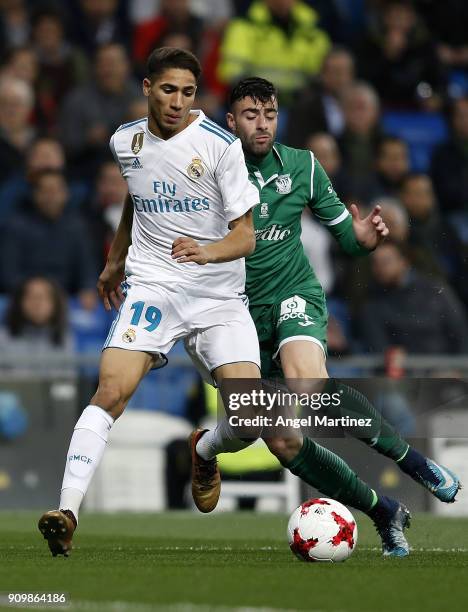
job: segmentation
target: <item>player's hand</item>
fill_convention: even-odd
[[[119,310],[120,306],[124,299],[124,298],[120,284],[124,279],[124,265],[121,265],[108,261],[97,282],[97,287],[99,295],[103,301],[106,310],[110,311],[113,305],[116,310]]]
[[[373,250],[388,236],[389,232],[388,228],[380,215],[381,205],[376,205],[368,216],[361,220],[358,207],[353,203],[350,207],[350,212],[352,216],[352,220],[353,228],[356,238],[360,244],[369,250]]]
[[[206,248],[198,244],[194,239],[187,237],[179,237],[173,242],[172,249],[172,259],[177,260],[177,263],[184,263],[193,262],[199,265],[204,265],[209,262],[208,252],[207,252]]]

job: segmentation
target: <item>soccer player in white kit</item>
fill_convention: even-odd
[[[112,424],[120,416],[139,383],[149,370],[167,364],[167,355],[178,339],[184,339],[186,349],[205,378],[219,384],[226,378],[259,378],[259,347],[255,327],[243,300],[245,278],[244,257],[254,251],[255,243],[251,210],[259,201],[258,191],[249,181],[240,140],[207,118],[202,111],[191,111],[201,70],[197,59],[189,52],[171,47],[154,50],[147,62],[147,76],[143,81],[143,91],[148,100],[148,117],[120,126],[111,139],[110,147],[128,185],[129,192],[105,268],[98,281],[98,289],[107,309],[113,304],[119,310],[105,343],[101,359],[98,389],[76,424],[67,456],[59,509],[47,512],[40,518],[38,525],[53,555],[70,553],[80,505],[103,454]],[[215,460],[205,461],[196,453],[197,444],[205,432],[199,430],[192,433],[193,481],[194,500],[201,511],[208,512],[216,505],[219,496],[220,480]]]

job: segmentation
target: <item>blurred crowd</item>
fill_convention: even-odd
[[[345,204],[358,203],[363,213],[379,202],[392,237],[370,257],[353,261],[344,258],[326,232],[308,212],[304,214],[303,246],[328,295],[330,310],[329,343],[331,354],[380,353],[395,345],[410,353],[468,354],[468,276],[468,3],[464,0],[183,0],[0,0],[0,281],[2,329],[0,342],[5,351],[51,350],[71,352],[89,344],[75,337],[80,325],[71,326],[66,304],[72,304],[72,324],[94,316],[97,341],[109,323],[98,303],[95,285],[120,217],[126,187],[107,145],[117,126],[146,115],[146,102],[140,86],[148,53],[157,46],[176,46],[191,50],[200,58],[204,70],[196,102],[211,118],[223,124],[229,87],[243,76],[256,75],[273,80],[280,92],[279,140],[292,146],[311,149],[324,167]]]

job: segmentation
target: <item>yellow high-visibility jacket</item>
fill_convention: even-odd
[[[262,0],[258,0],[251,5],[246,17],[234,19],[227,27],[221,47],[221,58],[218,67],[218,76],[223,82],[231,84],[243,77],[258,76],[271,80],[279,90],[283,99],[306,84],[308,77],[318,72],[331,44],[328,35],[317,27],[318,15],[316,11],[304,3],[299,1],[292,5],[292,24],[289,33],[274,23],[270,11]]]

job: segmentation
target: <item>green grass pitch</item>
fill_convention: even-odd
[[[351,559],[342,564],[303,563],[295,559],[287,546],[285,531],[288,517],[281,515],[261,515],[249,513],[223,513],[204,516],[191,513],[92,515],[83,512],[75,539],[75,548],[69,559],[51,557],[45,541],[35,527],[39,513],[4,513],[0,514],[0,592],[69,592],[71,603],[68,609],[94,612],[144,612],[152,610],[174,612],[265,612],[269,610],[299,610],[337,612],[359,611],[364,612],[406,611],[425,612],[455,612],[468,610],[468,519],[443,519],[425,515],[414,516],[408,535],[414,550],[409,558],[401,560],[382,560],[378,538],[368,518],[357,514],[359,533],[358,546]]]

